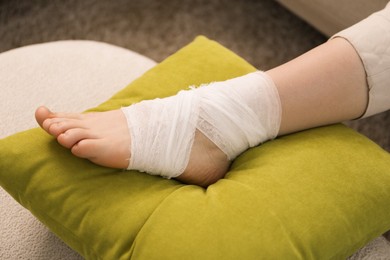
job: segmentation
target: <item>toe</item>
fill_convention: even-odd
[[[59,112],[61,113],[53,113],[53,116],[59,118],[76,119],[82,119],[83,115],[84,114],[76,113],[65,113]]]
[[[49,118],[49,117],[53,115],[53,114],[48,108],[44,106],[40,106],[40,107],[36,109],[35,114],[36,121],[37,121],[39,125],[43,128],[43,124],[45,120]]]
[[[70,149],[71,148],[77,143],[85,139],[95,139],[95,136],[87,129],[77,128],[73,128],[61,134],[57,137],[57,141],[63,146]]]
[[[56,137],[65,132],[73,128],[75,128],[86,129],[85,124],[80,120],[75,119],[59,118],[54,118],[52,119],[47,119],[44,123],[43,125],[47,131],[51,134]]]
[[[84,139],[80,141],[73,146],[72,147],[71,152],[76,156],[82,158],[91,159],[95,157],[97,155],[95,154],[97,149],[96,145],[96,141],[92,139]]]
[[[54,131],[53,132],[52,128],[54,129],[55,125],[64,120],[65,119],[59,118],[46,118],[41,125],[42,128],[47,132],[52,135],[56,136],[59,134],[54,134]]]

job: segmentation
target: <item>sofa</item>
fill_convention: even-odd
[[[386,0],[367,1],[361,0],[356,1],[352,0],[342,0],[344,1],[331,0],[327,1],[323,0],[306,1],[302,0],[276,0],[282,5],[317,29],[324,34],[330,37],[337,32],[354,24],[376,11],[381,9],[389,2]]]

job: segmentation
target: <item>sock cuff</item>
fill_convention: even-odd
[[[360,57],[366,73],[366,77],[369,90],[369,99],[365,114],[361,117],[367,117],[390,109],[389,101],[390,97],[390,26],[390,2],[384,9],[371,15],[358,23],[332,36],[331,39],[338,37],[344,38],[353,46]]]

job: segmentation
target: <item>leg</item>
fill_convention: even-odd
[[[292,132],[307,128],[361,117],[367,117],[390,109],[390,53],[389,49],[390,41],[390,2],[384,9],[372,15],[360,22],[335,35],[332,40],[322,45],[296,59],[269,72],[279,89],[283,105],[284,120],[281,127],[280,134]],[[299,77],[290,76],[295,73],[303,75]]]
[[[290,133],[314,127],[356,118],[363,114],[367,100],[367,91],[364,69],[356,53],[351,45],[343,39],[334,39],[299,57],[285,64],[267,72],[274,81],[279,93],[282,111],[279,135]],[[122,111],[118,110],[101,113],[81,114],[72,114],[52,113],[47,109],[41,106],[36,112],[36,118],[41,127],[56,138],[61,145],[70,149],[75,156],[88,159],[97,164],[109,167],[126,168],[129,163],[131,140],[127,127],[127,123]],[[222,178],[228,169],[229,163],[224,153],[211,141],[199,131],[196,131],[195,137],[187,167],[178,179],[184,182],[206,186]]]
[[[206,121],[206,131],[197,125],[193,130],[194,139],[188,150],[189,159],[185,163],[185,170],[175,177],[183,182],[207,186],[222,178],[228,169],[229,161],[243,151],[243,145],[238,145],[239,149],[229,154],[223,142],[238,143],[247,143],[248,148],[275,137],[275,122],[279,122],[277,110],[281,108],[281,120],[276,129],[281,135],[319,126],[357,118],[365,114],[368,98],[367,83],[374,82],[370,88],[378,88],[377,82],[383,85],[378,89],[388,91],[389,77],[387,63],[390,58],[385,59],[384,66],[379,66],[380,81],[375,81],[377,73],[372,73],[370,66],[364,66],[354,47],[344,39],[333,39],[288,63],[267,72],[271,79],[264,74],[254,73],[222,83],[215,83],[193,92],[200,105],[199,109],[189,111],[204,111],[212,122]],[[76,156],[87,158],[98,164],[111,167],[123,168],[123,163],[139,154],[126,151],[129,147],[135,147],[134,143],[138,141],[138,147],[142,146],[143,139],[132,138],[123,130],[127,127],[120,110],[88,115],[66,114],[53,114],[45,108],[39,108],[36,113],[37,122],[49,133],[55,136],[62,145],[72,149]],[[146,113],[155,120],[146,120],[150,130],[163,124],[150,111],[160,111],[158,102],[152,101],[146,106],[148,111],[136,108],[138,112]],[[240,119],[225,129],[236,128],[241,136],[230,135],[229,131],[215,140],[206,133],[208,128],[215,133],[224,132],[224,123],[231,121],[228,117]],[[163,108],[169,107],[169,102],[185,104],[188,102],[180,102],[180,95],[163,100]],[[387,41],[387,35],[377,34],[375,43],[380,45]],[[99,125],[102,120],[93,120],[92,117],[117,118],[117,120],[108,120],[104,126]],[[113,149],[104,147],[111,142],[120,152],[114,156],[109,156]],[[279,108],[272,93],[276,86],[280,96]],[[385,98],[380,107],[382,111],[390,108],[389,100]],[[247,131],[252,124],[261,126],[262,131]],[[216,89],[220,100],[216,100],[207,93]],[[125,117],[130,122],[138,113],[131,113]],[[142,120],[138,120],[136,126],[143,127]],[[194,114],[190,113],[182,116],[190,118]],[[383,56],[388,57],[387,47]],[[247,133],[264,136],[260,138]],[[369,109],[371,113],[380,111]],[[214,87],[221,84],[227,87]],[[219,110],[225,113],[214,113]],[[371,33],[371,29],[363,33]],[[266,103],[270,100],[271,107]],[[169,112],[182,111],[178,109]],[[232,107],[239,109],[236,112]],[[218,106],[213,105],[218,101]],[[258,125],[255,121],[261,121]]]
[[[367,105],[367,86],[364,68],[354,48],[345,40],[341,38],[337,38],[327,42],[291,61],[267,72],[274,81],[278,89],[282,105],[282,120],[279,135],[282,135],[319,126],[355,119],[363,115]]]

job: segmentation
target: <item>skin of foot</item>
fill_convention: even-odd
[[[56,138],[59,144],[71,150],[72,154],[78,157],[87,159],[96,164],[107,167],[114,168],[126,169],[129,163],[131,140],[126,118],[121,110],[114,110],[105,112],[81,113],[59,113],[51,112],[48,108],[41,106],[35,111],[35,117],[39,125],[48,133]],[[184,172],[175,179],[188,184],[193,184],[206,187],[224,177],[229,167],[230,163],[225,155],[219,148],[200,132],[196,130],[194,141],[190,155],[189,162]]]

